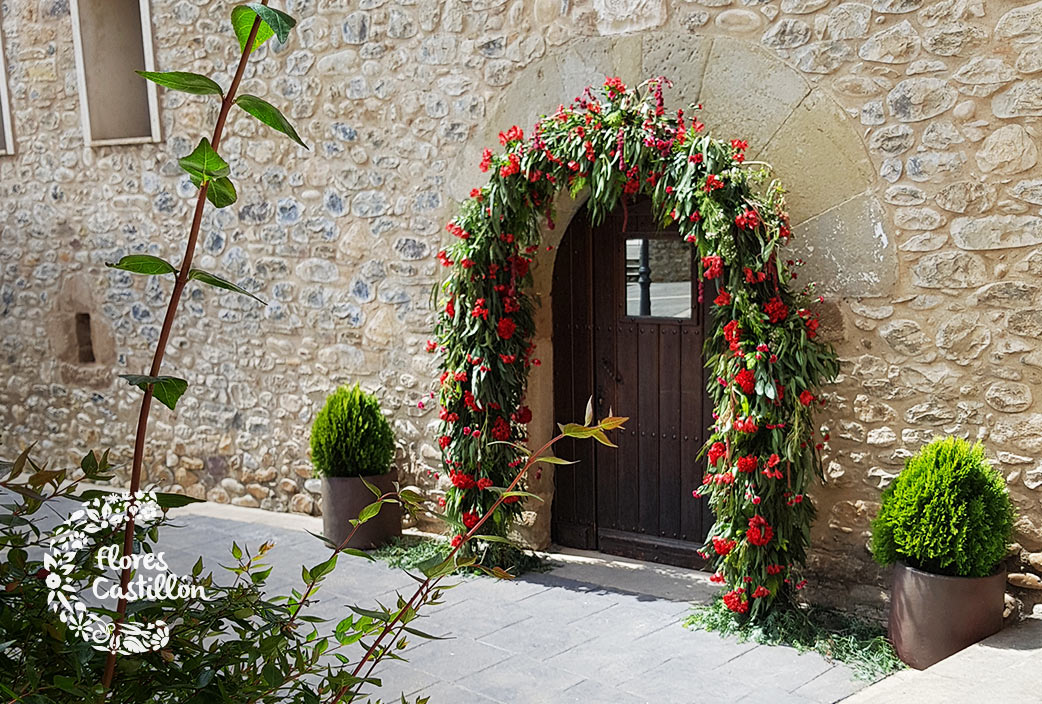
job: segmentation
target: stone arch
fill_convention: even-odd
[[[607,75],[619,75],[628,86],[652,76],[665,75],[675,84],[666,94],[667,106],[678,107],[700,102],[704,105],[699,117],[717,138],[741,138],[749,141],[748,158],[768,161],[789,192],[788,204],[796,238],[791,255],[808,259],[802,277],[818,282],[822,291],[844,297],[886,295],[896,284],[897,258],[893,238],[889,236],[874,170],[861,134],[827,90],[808,81],[804,74],[755,44],[725,36],[683,36],[662,32],[580,39],[525,67],[489,106],[488,116],[450,165],[449,195],[459,201],[487,180],[477,168],[483,147],[497,145],[499,132],[516,123],[528,131],[539,117],[578,96],[587,85],[599,86]],[[542,443],[554,432],[553,357],[551,287],[557,247],[570,222],[589,196],[583,192],[574,200],[564,191],[556,197],[556,228],[543,230],[543,248],[534,265],[534,293],[542,303],[536,311],[535,345],[542,364],[530,373],[528,400],[536,421],[529,426],[533,442]],[[531,490],[547,500],[523,518],[520,531],[528,543],[541,548],[548,544],[553,486],[552,471],[545,471],[540,479],[532,481]]]

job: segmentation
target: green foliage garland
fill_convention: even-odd
[[[381,411],[378,398],[366,393],[356,384],[352,387],[342,386],[329,396],[324,406],[316,416],[312,427],[310,443],[315,476],[321,477],[346,477],[379,475],[389,472],[394,455],[395,443],[392,429]]]
[[[965,439],[950,437],[935,440],[906,461],[905,470],[884,490],[880,512],[873,523],[872,551],[876,560],[887,566],[900,559],[912,566],[932,573],[969,577],[989,576],[1005,556],[1012,536],[1014,513],[1003,477],[988,464],[981,443],[971,446]]]
[[[442,351],[439,401],[443,458],[452,483],[445,514],[460,529],[475,525],[522,457],[508,442],[523,442],[531,414],[524,405],[527,376],[534,359],[530,264],[539,245],[539,217],[553,227],[552,200],[563,187],[575,197],[588,188],[587,210],[594,225],[630,196],[650,196],[663,224],[675,224],[700,257],[699,276],[714,283],[715,328],[706,345],[716,418],[707,447],[706,483],[695,495],[707,496],[717,517],[705,555],[717,572],[714,579],[729,586],[724,602],[736,613],[762,617],[779,598],[789,598],[796,587],[789,572],[804,561],[814,509],[805,494],[814,476],[822,474],[812,427],[812,408],[820,403],[815,390],[838,372],[832,348],[816,339],[818,317],[807,308],[808,289],[798,296],[788,289],[793,262],[782,262],[778,251],[791,237],[780,184],[770,180],[769,166],[745,162],[746,141],[711,139],[698,118],[666,113],[662,93],[666,78],[649,80],[644,91],[627,89],[618,78],[608,78],[599,96],[589,88],[571,104],[540,120],[528,141],[517,126],[499,135],[505,152],[484,151],[481,169],[492,173],[488,185],[472,191],[447,229],[457,239],[437,256],[452,271],[441,287],[440,312],[428,351]],[[500,537],[521,508],[515,503],[486,525]]]

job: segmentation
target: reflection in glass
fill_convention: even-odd
[[[690,244],[678,239],[627,239],[625,247],[626,265],[626,315],[631,316],[643,316],[677,318],[690,318],[692,314],[692,249]]]

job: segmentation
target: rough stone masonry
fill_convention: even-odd
[[[431,322],[429,296],[439,274],[434,257],[455,202],[481,180],[477,154],[511,123],[525,126],[610,73],[630,83],[661,72],[675,81],[672,101],[705,103],[704,119],[718,136],[748,138],[751,154],[771,161],[788,186],[800,253],[830,299],[826,322],[844,363],[829,409],[828,487],[821,489],[812,560],[817,598],[877,609],[884,605],[885,581],[864,548],[880,492],[909,455],[939,432],[982,439],[1006,479],[1020,515],[1009,581],[1025,604],[1042,600],[1042,275],[1042,177],[1037,144],[1042,113],[1042,4],[999,0],[532,0],[288,0],[285,7],[301,21],[289,44],[262,48],[242,87],[283,107],[313,148],[309,154],[247,118],[234,119],[222,148],[240,192],[235,207],[205,215],[198,264],[257,292],[270,304],[194,287],[184,302],[166,367],[192,384],[177,413],[156,410],[146,465],[150,482],[211,501],[317,514],[320,500],[307,455],[309,425],[326,394],[339,383],[357,380],[380,396],[399,436],[399,461],[407,477],[437,495],[446,485],[427,474],[437,466],[431,405],[417,407],[432,387],[433,359],[422,350]],[[32,441],[52,461],[73,461],[90,448],[111,448],[116,460],[128,461],[139,394],[115,376],[146,368],[170,283],[138,278],[103,266],[127,253],[149,252],[177,262],[194,189],[176,164],[216,119],[214,101],[161,90],[162,143],[85,149],[67,0],[28,0],[5,5],[0,16],[15,134],[15,155],[0,157],[0,344],[5,372],[0,408],[6,454]],[[226,20],[231,2],[151,0],[159,70],[192,70],[228,83],[237,50]],[[531,509],[525,535],[536,546],[548,541],[549,503]],[[88,314],[94,362],[80,362],[76,315]],[[549,497],[553,482],[549,471],[533,488]]]

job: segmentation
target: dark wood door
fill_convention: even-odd
[[[630,418],[624,430],[614,434],[617,450],[589,441],[564,440],[557,450],[559,456],[580,461],[576,465],[556,467],[552,536],[558,544],[692,567],[702,564],[695,551],[703,543],[711,523],[710,511],[691,492],[701,484],[703,461],[696,458],[712,418],[705,392],[702,346],[705,327],[704,306],[699,305],[693,249],[674,230],[659,230],[648,202],[642,201],[611,214],[602,225],[592,229],[584,211],[577,214],[562,241],[555,266],[553,288],[555,418],[560,422],[579,421],[592,394],[598,418],[612,412]]]

